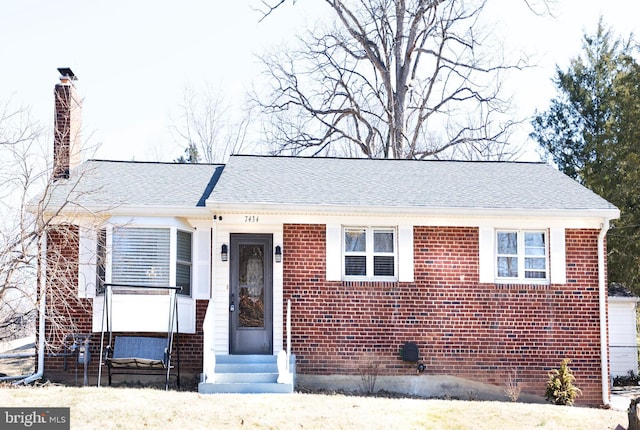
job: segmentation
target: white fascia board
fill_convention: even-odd
[[[125,226],[148,227],[175,227],[179,229],[192,230],[193,226],[182,217],[164,216],[114,216],[109,219],[108,223],[114,226]]]
[[[211,213],[211,210],[205,207],[164,206],[157,206],[115,206],[111,208],[99,207],[83,207],[75,206],[66,208],[59,214],[67,216],[84,216],[89,215],[112,216],[128,216],[132,217],[145,216],[189,217],[199,218],[206,217]]]
[[[207,208],[213,213],[217,212],[228,213],[249,213],[253,212],[266,213],[293,214],[358,215],[403,216],[403,217],[422,216],[473,218],[483,217],[488,218],[554,218],[577,219],[593,219],[600,223],[605,219],[609,220],[618,218],[620,214],[619,209],[564,209],[560,210],[546,209],[539,210],[525,209],[464,208],[436,208],[414,207],[375,206],[308,205],[257,203],[240,204],[236,203],[219,203],[207,202]]]
[[[640,297],[630,297],[612,296],[608,296],[608,299],[610,303],[636,303],[640,301]]]

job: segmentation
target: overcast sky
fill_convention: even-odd
[[[179,107],[186,87],[198,92],[209,87],[220,91],[228,101],[241,104],[244,90],[259,78],[255,54],[290,39],[307,24],[322,16],[325,8],[320,0],[297,0],[295,6],[291,1],[263,22],[257,23],[261,15],[250,7],[259,5],[259,0],[186,0],[182,1],[150,0],[112,0],[108,1],[66,0],[21,0],[4,2],[0,8],[0,56],[4,67],[0,68],[0,103],[10,100],[12,106],[30,106],[34,118],[50,128],[53,120],[53,87],[58,81],[57,67],[70,67],[78,77],[77,87],[83,99],[83,135],[92,145],[101,144],[95,158],[129,160],[171,161],[183,152],[175,143],[170,127],[180,113]],[[565,68],[570,58],[581,54],[581,39],[584,31],[594,33],[600,14],[617,35],[627,36],[632,32],[640,33],[640,3],[636,0],[557,0],[553,17],[537,17],[525,8],[523,0],[490,0],[486,16],[498,34],[502,35],[510,51],[528,53],[539,66],[508,82],[521,116],[530,116],[536,108],[544,110],[555,93],[551,81],[556,63]],[[513,139],[524,140],[530,131],[528,121]],[[536,160],[535,152],[531,151],[521,159]]]

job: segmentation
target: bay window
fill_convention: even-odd
[[[102,230],[98,235],[97,252],[97,285],[101,286],[106,278],[113,284],[156,287],[161,286],[179,286],[183,288],[178,294],[191,295],[192,266],[192,233],[174,228],[138,227],[116,227],[111,230],[109,258],[107,258],[107,240],[106,231]],[[107,276],[106,263],[110,258],[110,276]],[[99,288],[99,293],[105,289]]]

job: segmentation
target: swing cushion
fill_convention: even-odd
[[[114,368],[165,368],[168,356],[167,349],[167,338],[150,337],[116,336],[112,355],[109,361],[109,365]]]

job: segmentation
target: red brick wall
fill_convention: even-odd
[[[415,364],[404,363],[400,358],[400,349],[405,341],[417,341],[427,374],[448,374],[503,386],[508,372],[514,368],[524,391],[543,395],[549,369],[557,367],[564,357],[571,358],[577,385],[584,391],[577,403],[596,405],[601,404],[597,255],[597,230],[570,230],[566,231],[567,284],[546,286],[479,284],[478,279],[478,230],[474,228],[438,228],[418,227],[414,229],[415,283],[329,282],[325,280],[325,225],[284,225],[284,299],[292,298],[292,347],[298,358],[298,372],[308,374],[356,374],[371,361],[380,363],[380,375],[415,375]],[[48,234],[49,264],[62,270],[48,272],[47,286],[66,285],[68,297],[56,296],[50,302],[60,315],[66,314],[71,317],[54,332],[49,322],[47,338],[51,352],[60,352],[61,335],[74,332],[87,333],[91,330],[91,299],[77,299],[77,227],[69,227]],[[202,324],[208,301],[199,299],[196,304],[196,335],[181,335],[181,369],[183,373],[200,373],[202,368]],[[92,360],[89,374],[97,376],[100,333],[95,333],[91,340]],[[62,358],[46,355],[45,376],[62,373]],[[66,374],[73,374],[73,365]]]
[[[292,348],[298,358],[297,371],[304,374],[356,374],[371,361],[380,363],[379,375],[416,375],[416,365],[402,362],[399,352],[404,342],[415,341],[419,344],[421,360],[426,366],[425,373],[454,375],[503,387],[509,371],[515,369],[523,391],[544,395],[548,370],[558,367],[563,357],[571,358],[577,385],[584,391],[577,403],[596,405],[601,404],[597,257],[597,230],[570,230],[566,231],[567,285],[499,285],[479,283],[478,228],[414,228],[415,283],[325,282],[325,225],[284,225],[284,299],[292,298]]]
[[[46,332],[47,350],[45,356],[45,377],[54,380],[75,378],[75,363],[68,358],[68,370],[64,373],[63,343],[67,335],[77,333],[90,334],[92,330],[92,299],[78,299],[78,244],[79,232],[77,226],[61,226],[48,232],[47,239],[47,316]],[[180,369],[183,374],[197,374],[202,371],[203,345],[202,325],[209,300],[196,300],[196,334],[180,334]],[[89,376],[94,379],[98,374],[101,332],[92,333],[90,344],[91,360],[89,368]],[[138,335],[164,337],[167,333],[138,333]],[[106,371],[105,367],[102,383],[107,384]],[[174,338],[174,363],[177,358]],[[108,343],[108,334],[105,332],[105,347]],[[82,383],[82,368],[80,368],[80,383]],[[134,333],[126,333],[126,335],[137,335]]]

